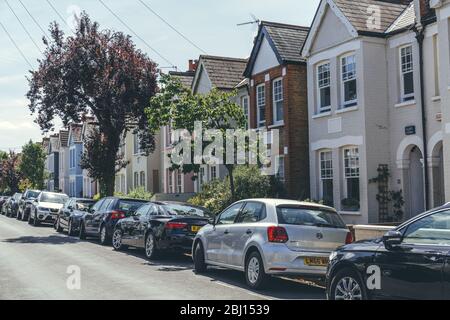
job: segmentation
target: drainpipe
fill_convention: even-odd
[[[421,105],[422,126],[423,144],[423,148],[424,156],[423,154],[424,174],[425,203],[425,209],[428,210],[430,209],[429,182],[428,161],[428,152],[427,133],[426,126],[427,122],[426,115],[426,102],[425,95],[424,82],[423,43],[424,39],[425,27],[420,23],[419,26],[415,26],[413,29],[416,35],[416,39],[419,47],[419,59],[420,81]]]

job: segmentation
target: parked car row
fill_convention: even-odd
[[[352,300],[381,298],[450,299],[450,204],[425,213],[406,222],[380,239],[353,242],[353,236],[335,209],[318,204],[276,199],[254,199],[238,201],[214,217],[206,209],[183,203],[139,200],[115,197],[107,197],[96,202],[90,199],[70,198],[62,194],[34,191],[26,195],[0,198],[1,210],[11,217],[20,212],[19,216],[27,215],[31,224],[51,223],[59,233],[67,230],[69,236],[78,235],[79,239],[98,238],[102,245],[111,245],[117,251],[126,250],[130,247],[141,248],[148,259],[155,259],[161,252],[178,252],[191,253],[196,273],[206,273],[209,265],[243,271],[248,286],[253,289],[263,288],[271,276],[311,278],[325,278],[327,297],[333,300]]]

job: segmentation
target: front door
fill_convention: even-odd
[[[381,294],[387,297],[411,299],[441,299],[444,295],[444,266],[448,254],[450,243],[450,211],[442,211],[425,216],[400,230],[404,235],[401,245],[395,246],[389,249],[382,246],[376,256],[375,262],[381,269]]]

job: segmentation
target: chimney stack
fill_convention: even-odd
[[[197,67],[198,61],[199,60],[191,60],[193,59],[189,60],[189,67],[188,71],[193,72],[195,72]]]

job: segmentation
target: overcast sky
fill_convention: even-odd
[[[146,4],[180,31],[199,47],[209,54],[236,57],[248,57],[251,51],[253,38],[257,29],[256,25],[237,26],[237,24],[252,20],[251,14],[255,15],[258,19],[286,23],[309,26],[315,13],[319,0],[231,0],[224,1],[214,0],[143,0]],[[0,0],[0,21],[5,27],[33,67],[37,67],[37,60],[41,54],[7,5],[7,1],[39,47],[43,51],[42,32],[19,1],[21,1],[31,15],[43,29],[47,30],[50,22],[56,20],[67,31],[71,32],[66,24],[71,25],[73,13],[83,9],[104,28],[110,28],[130,33],[102,4],[99,0]],[[28,84],[25,78],[30,67],[0,26],[0,150],[18,149],[30,139],[37,141],[41,139],[41,133],[27,107],[28,102],[25,96]],[[197,58],[201,52],[162,22],[137,0],[103,0],[110,9],[128,24],[134,31],[167,60],[178,66],[181,71],[187,69],[187,60]],[[153,52],[141,41],[133,36],[137,46],[143,50],[162,67],[169,66],[167,62]],[[54,11],[47,1],[52,4],[61,17]]]

